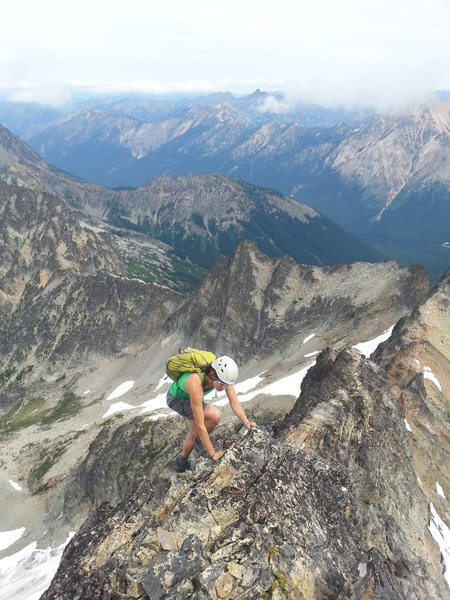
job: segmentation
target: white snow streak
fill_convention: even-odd
[[[135,382],[133,381],[125,381],[125,382],[119,385],[106,399],[107,401],[112,400],[117,398],[125,394],[126,393],[134,386]]]
[[[430,367],[424,367],[423,372],[424,378],[432,381],[440,391],[442,391],[441,384],[432,371]]]
[[[11,486],[17,491],[21,491],[22,489],[22,487],[17,483],[11,480],[8,480]]]
[[[368,341],[360,343],[354,346],[352,346],[358,350],[367,357],[368,357],[375,351],[379,344],[387,340],[391,335],[393,329],[393,325],[392,327],[385,331],[378,337]]]
[[[42,594],[48,587],[59,565],[64,548],[75,533],[71,533],[63,544],[56,548],[38,549],[35,541],[18,552],[12,555],[0,560],[0,578],[1,582],[0,595],[0,600],[38,600]]]
[[[6,549],[17,541],[23,534],[25,530],[25,526],[17,529],[3,532],[0,532],[0,551]]]
[[[123,402],[119,402],[111,405],[107,411],[103,416],[103,418],[106,418],[110,416],[115,413],[135,408],[134,406]]]
[[[366,576],[367,572],[367,564],[365,563],[359,563],[358,568],[360,578],[364,578]]]
[[[247,392],[255,388],[260,382],[264,380],[263,373],[261,373],[252,378],[247,379],[240,383],[236,384],[235,389],[237,394],[242,394]]]
[[[315,362],[314,360],[311,364],[297,372],[259,389],[254,390],[247,394],[239,395],[239,401],[242,403],[250,401],[259,394],[272,395],[290,395],[296,398],[300,395],[301,382],[309,369]],[[226,404],[228,400],[225,398],[213,403],[217,406],[222,406]]]
[[[305,344],[313,338],[314,338],[316,334],[314,333],[310,335],[303,340],[303,344]]]
[[[438,495],[445,499],[446,499],[446,497],[443,490],[442,486],[438,483],[440,482],[436,482],[436,490]]]
[[[410,432],[412,432],[412,430],[406,418],[405,417],[404,421],[406,429]]]
[[[447,525],[442,520],[435,509],[432,503],[430,503],[431,519],[430,518],[429,530],[433,538],[438,544],[442,557],[444,565],[444,569],[443,574],[450,588],[450,531]]]

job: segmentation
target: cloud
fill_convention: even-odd
[[[151,80],[137,80],[133,81],[73,81],[68,83],[72,89],[85,92],[97,94],[131,94],[166,95],[182,93],[189,94],[206,94],[215,92],[217,89],[213,83],[203,80],[191,80],[167,82]]]
[[[287,102],[276,97],[271,95],[266,96],[258,107],[258,111],[262,113],[267,112],[275,114],[281,114],[288,113],[296,103],[296,101],[292,102]]]
[[[50,0],[9,0],[2,5],[2,35],[0,39],[0,84],[15,84],[24,79],[31,82],[43,101],[48,81],[70,82],[72,87],[89,89],[100,93],[116,91],[155,94],[224,92],[247,93],[258,87],[268,91],[286,91],[290,102],[387,106],[393,103],[413,101],[438,88],[450,87],[450,37],[447,32],[450,19],[450,2],[446,0],[337,0],[245,0],[167,0],[160,2],[105,0],[80,0],[76,3],[56,3]],[[47,96],[51,101],[59,95],[49,90]],[[275,110],[284,110],[282,105],[274,105]]]
[[[56,108],[60,107],[67,103],[71,98],[71,93],[70,89],[66,84],[58,82],[53,83],[46,83],[37,86],[22,84],[21,88],[9,95],[8,100],[12,102],[25,103],[34,103],[49,106]]]

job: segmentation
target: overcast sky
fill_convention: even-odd
[[[383,108],[420,99],[436,89],[450,89],[450,0],[88,0],[0,0],[1,33],[0,40],[0,89],[3,95],[22,101],[33,100],[56,104],[69,98],[73,89],[100,91],[129,91],[161,94],[174,93],[206,93],[220,90],[246,94],[256,89],[285,91],[289,101],[299,100],[324,104],[368,104]]]

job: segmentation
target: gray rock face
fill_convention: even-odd
[[[160,465],[147,465],[146,477],[139,488],[114,508],[105,504],[93,513],[66,549],[58,573],[42,600],[77,598],[144,599],[269,598],[363,600],[379,598],[411,600],[448,597],[438,553],[428,533],[429,512],[426,498],[415,474],[402,407],[386,382],[385,370],[353,350],[324,350],[305,380],[298,402],[273,434],[258,428],[230,447],[219,464],[202,459],[193,473],[174,477],[164,498],[157,492],[159,480],[167,476]]]
[[[128,278],[125,267],[108,236],[82,227],[71,216],[64,203],[54,196],[0,183],[0,313],[2,317],[0,329],[0,353],[3,367],[1,384],[12,384],[22,369],[36,377],[40,369],[63,368],[69,359],[80,366],[96,356],[109,356],[120,351],[130,343],[141,343],[160,329],[167,317],[180,302],[182,296],[167,288]]]
[[[449,400],[450,380],[450,271],[447,271],[427,299],[416,308],[412,315],[401,320],[395,328],[390,339],[379,347],[375,355],[377,362],[385,368],[387,379],[393,388],[404,413],[405,423],[409,427],[408,445],[414,467],[422,493],[446,523],[450,524],[450,512],[448,502],[449,494],[442,491],[450,489],[449,457],[450,439],[449,418],[450,404]]]
[[[232,256],[219,259],[197,291],[169,318],[168,327],[174,332],[182,332],[187,343],[194,347],[199,344],[236,356],[245,362],[252,361],[261,365],[260,361],[279,352],[285,358],[299,351],[305,338],[313,333],[326,344],[345,344],[371,338],[375,322],[377,328],[384,319],[387,327],[412,309],[417,302],[423,299],[428,289],[428,280],[424,269],[418,265],[402,270],[393,262],[372,264],[360,263],[324,268],[301,265],[286,256],[276,259],[265,257],[252,243],[242,243]]]

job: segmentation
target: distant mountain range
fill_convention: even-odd
[[[244,239],[253,240],[262,251],[272,256],[288,254],[303,264],[330,265],[346,262],[383,260],[385,256],[371,248],[313,209],[277,192],[218,175],[181,177],[158,177],[135,190],[114,190],[87,183],[48,167],[43,160],[16,136],[1,127],[0,142],[4,157],[0,167],[0,178],[9,183],[48,193],[63,199],[86,222],[87,217],[101,220],[96,227],[115,226],[115,238],[130,237],[130,232],[143,234],[166,244],[185,265],[174,266],[178,278],[185,284],[187,277],[191,277],[193,286],[198,284],[201,278],[219,255],[228,254]],[[181,291],[179,284],[174,287],[173,274],[168,273],[166,283],[163,278],[153,279],[154,266],[144,267],[148,257],[140,258],[137,253],[127,262],[131,273],[141,276],[147,272],[148,280],[164,283]],[[200,269],[195,275],[192,265]],[[141,242],[140,247],[144,253],[144,246]]]
[[[434,278],[450,264],[450,166],[448,152],[450,141],[450,102],[444,96],[399,114],[379,115],[303,106],[295,112],[290,111],[280,95],[258,92],[243,98],[235,98],[229,94],[186,100],[97,99],[55,119],[51,113],[37,113],[34,126],[25,119],[19,133],[52,165],[83,178],[109,187],[137,187],[156,176],[218,173],[274,189],[314,207],[351,232],[403,264],[421,261]],[[4,105],[0,109],[0,117],[15,125],[13,107]]]

